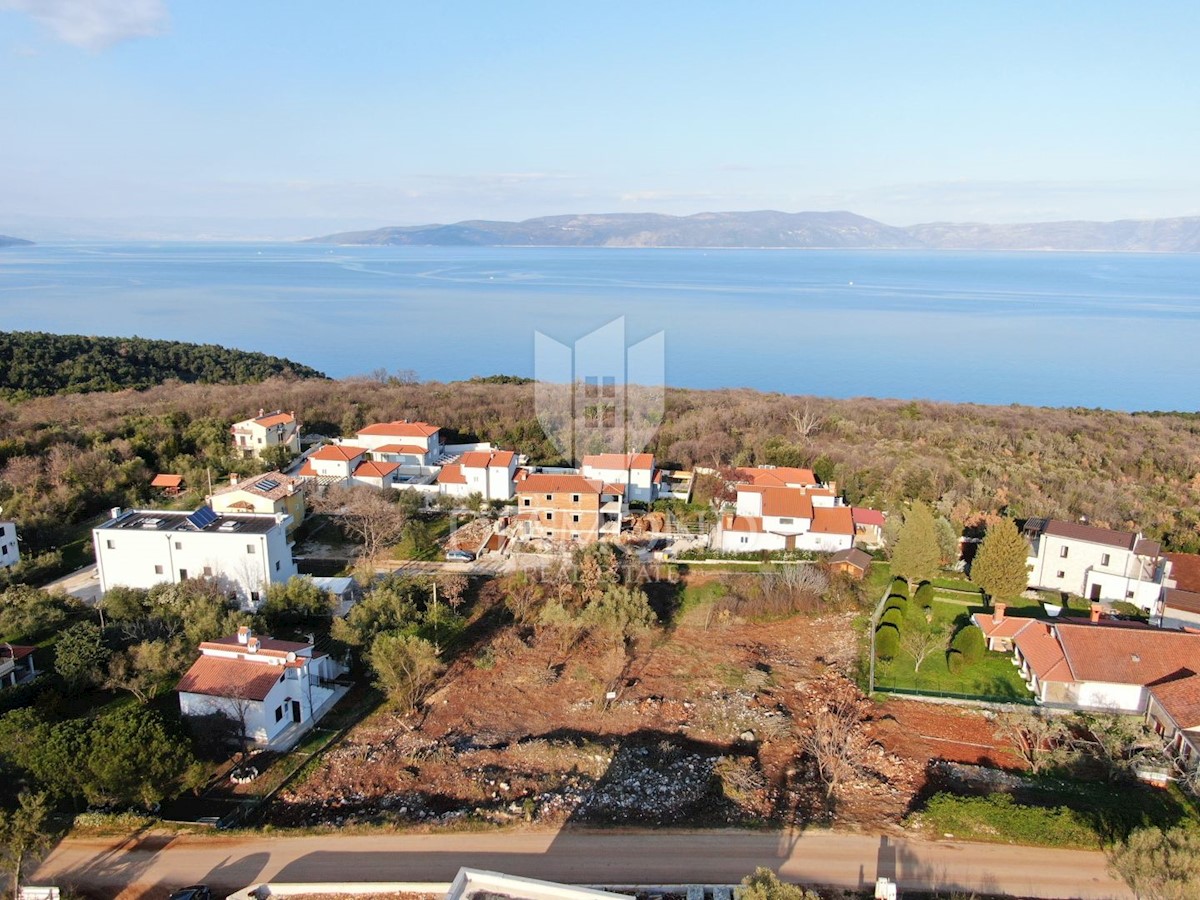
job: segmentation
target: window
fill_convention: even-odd
[[[580,495],[578,494],[573,494],[571,499],[573,503],[579,503],[580,501]]]
[[[203,569],[203,573],[205,577],[211,577],[213,573],[211,566],[204,566]]]
[[[276,571],[280,571],[281,567],[281,563],[278,559],[276,562],[275,560],[275,569]]]
[[[554,515],[550,512],[544,513],[546,521],[552,521]]]
[[[179,570],[179,577],[180,581],[187,580],[188,576],[188,572],[184,567]]]
[[[0,525],[0,537],[2,537],[6,535],[6,526]]]
[[[571,538],[571,539],[576,541],[579,540],[580,536],[578,533],[572,533]]]
[[[1068,558],[1069,552],[1069,547],[1063,545],[1060,549],[1060,558]]]
[[[181,542],[175,540],[174,545],[174,549],[177,550],[181,550],[182,546]]]
[[[1110,554],[1104,553],[1101,557],[1101,565],[1106,566],[1110,565]]]
[[[246,553],[252,555],[256,553],[255,545],[251,544],[247,544],[246,547]]]
[[[548,502],[553,500],[551,499],[553,499],[551,494],[546,494],[544,499]]]
[[[579,514],[572,514],[572,521],[573,523],[577,523],[581,520]]]
[[[111,550],[115,549],[115,544],[113,540],[109,539],[105,541],[107,549]]]
[[[1061,579],[1065,578],[1065,572],[1060,570],[1056,572],[1056,578]]]
[[[745,544],[749,543],[749,538],[746,536],[741,536],[740,539],[740,543]]]
[[[531,505],[531,499],[527,497],[523,499],[523,505],[527,507]]]
[[[1130,590],[1126,590],[1126,598],[1131,600],[1134,596],[1134,591]]]
[[[795,523],[793,518],[780,518],[780,524],[787,525],[791,525]]]
[[[156,575],[160,575],[164,574],[164,567],[161,565],[154,565],[154,572]]]
[[[546,538],[552,538],[553,536],[553,532],[551,531],[546,531],[545,534]]]
[[[251,591],[250,594],[250,598],[252,603],[257,603],[260,598],[260,594],[256,591]]]
[[[275,721],[278,722],[282,720],[283,714],[283,710],[282,706],[278,706],[275,711]]]

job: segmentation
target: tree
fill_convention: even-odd
[[[588,602],[584,609],[581,617],[584,624],[613,645],[620,645],[653,627],[658,621],[645,593],[639,589],[618,585],[611,585],[598,597]]]
[[[26,861],[31,861],[50,846],[51,837],[47,829],[47,820],[49,812],[48,799],[45,792],[34,794],[24,790],[19,796],[17,808],[10,811],[0,809],[0,850],[5,866],[12,878],[12,897],[17,895]]]
[[[742,888],[738,895],[743,900],[820,900],[819,895],[795,885],[781,882],[775,872],[765,867],[758,867],[753,874],[744,878],[741,883]]]
[[[283,626],[311,622],[316,620],[327,621],[331,618],[335,608],[334,600],[328,592],[319,588],[310,578],[294,577],[284,583],[274,582],[267,587],[265,599],[260,611],[266,620],[269,631],[274,631]]]
[[[389,701],[398,708],[407,713],[412,712],[424,694],[433,683],[441,667],[433,643],[416,636],[384,631],[375,638],[366,657],[376,676],[376,685],[387,694]]]
[[[1146,722],[1139,717],[1106,713],[1078,714],[1073,721],[1073,736],[1070,743],[1071,749],[1096,763],[1109,780],[1118,780],[1129,775],[1138,762],[1161,752],[1161,743]]]
[[[146,703],[158,695],[170,681],[181,673],[182,662],[187,659],[187,650],[182,640],[159,639],[140,642],[113,656],[109,665],[105,686],[129,691],[142,703]]]
[[[355,604],[344,619],[335,619],[330,633],[335,640],[357,647],[369,647],[378,634],[390,631],[398,632],[414,629],[419,623],[419,610],[426,602],[428,586],[411,577],[392,575],[377,582],[359,603]]]
[[[940,648],[945,648],[948,635],[948,627],[942,624],[934,624],[927,627],[910,627],[904,630],[900,638],[900,643],[903,650],[914,658],[914,673],[919,671],[920,666],[931,653]]]
[[[808,724],[801,737],[801,748],[812,762],[825,789],[827,801],[832,801],[841,785],[859,771],[861,761],[869,744],[863,726],[869,702],[850,680],[829,672],[809,695],[805,710]]]
[[[70,690],[77,691],[100,683],[103,679],[112,652],[104,645],[102,630],[92,622],[79,622],[65,629],[60,635],[56,645],[55,668]]]
[[[957,674],[967,667],[976,665],[983,659],[986,653],[986,640],[980,628],[974,625],[969,625],[960,629],[954,636],[950,644],[950,655],[948,661],[948,667],[952,673]]]
[[[960,553],[959,537],[960,533],[948,519],[943,516],[938,516],[935,521],[935,530],[940,556],[940,564],[944,567],[952,566],[958,562]]]
[[[140,803],[149,807],[172,794],[172,786],[195,761],[186,740],[170,732],[161,716],[147,707],[128,706],[102,716],[96,720],[91,733],[90,750],[86,758],[87,774],[83,789],[89,800],[95,802]]]
[[[273,470],[281,471],[291,464],[296,455],[286,444],[278,444],[264,448],[258,453],[259,457],[266,466]]]
[[[981,588],[988,597],[1002,599],[1016,597],[1024,592],[1028,586],[1029,569],[1028,564],[1029,546],[1018,531],[1013,519],[1003,518],[990,526],[977,551],[971,566],[970,575],[973,582]]]
[[[891,564],[893,572],[910,581],[929,580],[936,575],[940,567],[941,551],[938,544],[935,521],[931,510],[924,502],[914,502],[904,517],[893,552]]]
[[[395,501],[395,491],[360,485],[348,488],[331,488],[314,498],[313,508],[337,519],[343,528],[363,544],[362,557],[368,560],[375,560],[385,547],[400,540],[409,520],[404,507]]]
[[[1068,738],[1069,732],[1062,717],[1055,716],[1038,709],[1007,709],[996,717],[996,734],[1007,742],[1015,752],[1034,774],[1039,773],[1044,766],[1055,758],[1055,754]]]
[[[1109,854],[1109,867],[1112,872],[1122,878],[1139,900],[1187,900],[1196,896],[1196,888],[1200,881],[1200,832],[1184,826],[1177,826],[1165,831],[1157,827],[1142,828],[1135,831],[1123,842],[1113,847]]]

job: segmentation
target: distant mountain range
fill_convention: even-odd
[[[781,248],[1024,250],[1163,252],[1200,252],[1200,217],[1106,222],[1073,221],[1002,225],[971,223],[934,223],[898,228],[848,212],[800,212],[755,211],[702,213],[681,217],[658,214],[604,214],[543,217],[517,222],[472,220],[449,225],[391,227],[313,237],[306,242],[352,245]]]
[[[32,245],[34,242],[23,239],[0,234],[0,247],[13,246]]]

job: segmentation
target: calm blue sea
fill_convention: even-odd
[[[532,376],[535,329],[568,343],[617,316],[626,316],[629,341],[665,331],[667,383],[695,387],[747,386],[780,392],[1135,409],[1200,409],[1200,255],[924,252],[336,247],[297,244],[113,243],[0,248],[0,329],[151,337],[217,343],[291,357],[339,377],[381,368],[415,370],[422,379],[446,380],[498,373]]]

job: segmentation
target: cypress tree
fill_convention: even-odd
[[[891,567],[893,572],[911,581],[932,579],[939,570],[941,554],[937,538],[935,519],[929,507],[924,502],[915,502],[905,516],[892,554]]]
[[[1018,531],[1012,519],[1004,518],[989,528],[977,551],[970,570],[971,579],[990,598],[1013,598],[1024,592],[1028,586],[1028,564],[1029,546]]]

